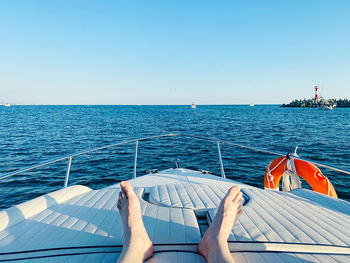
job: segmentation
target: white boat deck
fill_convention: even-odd
[[[219,177],[185,169],[170,169],[154,174],[150,174],[130,180],[140,198],[141,207],[144,223],[148,233],[155,246],[155,254],[148,262],[204,262],[203,258],[196,253],[197,245],[201,238],[205,229],[215,215],[216,207],[228,189],[233,185],[240,185],[245,197],[244,212],[234,227],[229,239],[232,255],[237,262],[350,262],[350,203],[318,194],[308,190],[296,190],[290,193],[267,191]],[[122,225],[117,206],[118,195],[120,190],[118,184],[99,190],[93,190],[84,186],[72,186],[29,201],[0,212],[0,261],[41,262],[116,262],[123,244]]]

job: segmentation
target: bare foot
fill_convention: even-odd
[[[226,195],[219,205],[217,212],[213,221],[206,232],[204,236],[200,242],[198,248],[199,253],[206,258],[207,262],[233,262],[233,261],[228,248],[227,240],[231,232],[233,226],[236,221],[243,211],[242,200],[243,202],[242,193],[239,187],[233,185],[228,191]]]
[[[152,256],[153,252],[153,245],[147,233],[142,220],[140,204],[139,200],[134,191],[130,183],[124,181],[119,184],[122,189],[120,192],[118,202],[118,208],[122,219],[123,225],[124,234],[125,242],[123,246],[123,250],[121,255],[118,260],[118,262],[141,262]]]

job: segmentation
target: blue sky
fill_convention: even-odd
[[[295,98],[309,98],[313,96],[313,86],[320,83],[322,95],[327,98],[350,98],[350,1],[301,0],[265,1],[193,1],[189,0],[157,1],[93,1],[35,0],[29,1],[1,0],[0,8],[0,102],[44,104],[189,104],[193,102],[205,104],[286,103]]]

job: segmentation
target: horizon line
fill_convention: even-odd
[[[30,104],[12,103],[14,104],[8,103],[12,106],[191,106],[191,104]],[[251,104],[255,106],[258,105],[282,105],[283,103],[242,103],[240,104],[196,104],[196,106],[245,106],[243,105],[250,106],[250,104]],[[6,105],[4,104],[0,104],[2,106]]]

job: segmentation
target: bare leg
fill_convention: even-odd
[[[153,245],[146,231],[142,220],[140,204],[138,198],[134,192],[132,186],[128,182],[122,181],[120,185],[122,189],[119,195],[118,204],[118,208],[122,219],[125,242],[123,246],[122,252],[119,257],[117,262],[130,263],[135,263],[142,262],[153,255]]]
[[[198,249],[199,253],[205,258],[208,263],[217,262],[228,263],[232,263],[233,259],[230,253],[227,241],[233,226],[236,221],[243,211],[242,208],[242,194],[239,187],[235,186],[230,188],[223,200],[221,201],[214,219],[199,244]]]

